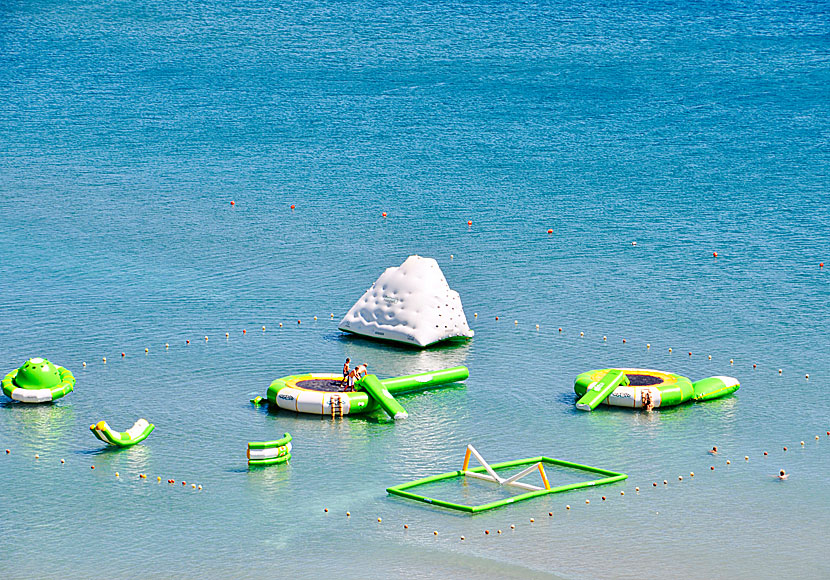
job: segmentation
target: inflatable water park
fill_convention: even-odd
[[[436,260],[412,254],[398,267],[389,267],[357,301],[340,321],[338,328],[343,331],[370,338],[401,343],[421,348],[425,348],[449,340],[464,340],[474,337],[474,332],[469,328],[459,294],[451,289]]]
[[[737,391],[741,386],[736,378],[725,376],[714,376],[694,382],[683,376],[663,371],[647,369],[624,368],[622,369],[604,369],[588,371],[577,376],[574,383],[574,391],[579,398],[576,403],[576,408],[585,411],[591,411],[601,404],[612,406],[635,408],[655,408],[673,406],[690,401],[706,401],[728,396]]]
[[[461,382],[469,378],[469,372],[466,366],[457,366],[452,368],[380,380],[376,375],[368,374],[355,383],[355,392],[344,392],[344,384],[342,375],[323,373],[311,373],[284,377],[274,380],[267,389],[266,398],[269,403],[283,409],[300,413],[337,416],[371,412],[381,408],[390,418],[397,420],[405,418],[409,415],[394,396],[431,389]]]
[[[29,358],[21,367],[10,372],[2,380],[2,392],[8,397],[14,400],[25,403],[42,403],[51,402],[63,397],[73,391],[75,384],[75,378],[69,370],[63,367],[55,365],[44,358],[38,357]]]

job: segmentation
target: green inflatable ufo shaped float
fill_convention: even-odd
[[[19,368],[7,374],[2,381],[2,392],[11,399],[26,403],[41,403],[54,401],[73,391],[75,383],[75,379],[72,373],[64,367],[55,365],[44,358],[35,357],[28,360]]]

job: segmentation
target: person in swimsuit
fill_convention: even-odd
[[[651,395],[651,391],[649,389],[645,389],[642,393],[642,400],[643,408],[647,411],[651,411],[653,408],[653,404]]]
[[[346,386],[350,368],[350,358],[347,357],[344,364],[343,369],[343,375],[342,384]]]
[[[361,363],[363,364],[359,365],[355,368],[356,374],[357,379],[360,379],[364,377],[368,374],[367,367],[369,366],[365,363]]]
[[[785,480],[788,478],[789,474],[786,473],[785,470],[781,469],[776,477],[780,480]]]
[[[354,392],[355,390],[354,386],[355,384],[356,370],[352,368],[349,372],[347,376],[347,385],[345,389],[346,392]]]
[[[707,452],[709,453],[713,455],[714,455],[718,454],[718,450],[717,446],[713,446],[713,448]]]

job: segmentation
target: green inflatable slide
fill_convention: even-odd
[[[620,385],[629,385],[629,380],[622,370],[611,369],[597,382],[589,386],[585,394],[577,401],[576,405],[577,409],[589,412],[593,410]]]

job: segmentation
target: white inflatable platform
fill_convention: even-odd
[[[412,255],[401,266],[388,268],[352,307],[340,322],[339,330],[379,339],[400,342],[420,347],[426,347],[451,338],[471,338],[474,334],[468,325],[459,294],[450,288],[436,260]]]

